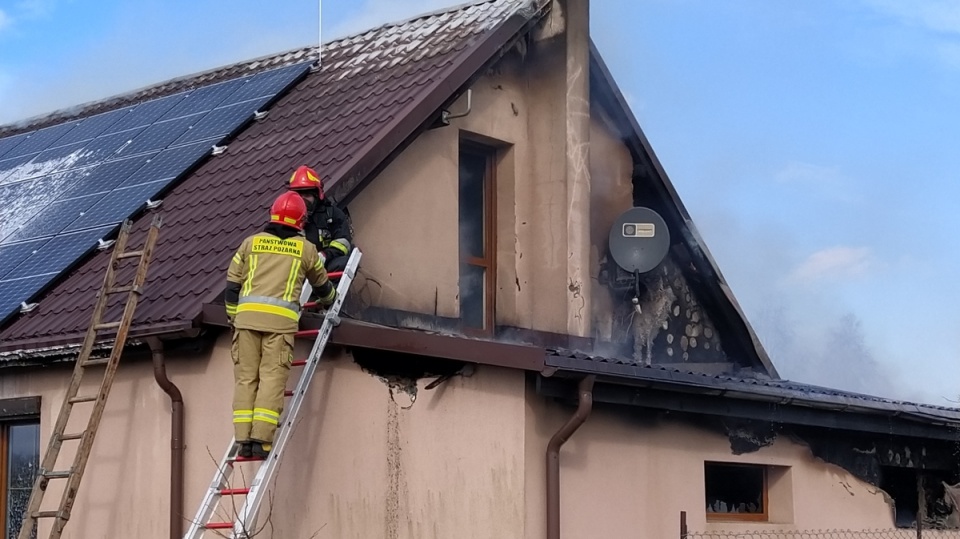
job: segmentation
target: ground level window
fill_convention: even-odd
[[[34,478],[39,465],[40,440],[39,435],[39,420],[0,423],[0,483],[3,487],[0,491],[0,508],[5,531],[4,537],[12,539],[18,536],[23,515],[30,496]],[[36,538],[36,529],[31,536]]]
[[[768,471],[766,466],[712,462],[705,462],[705,499],[707,520],[714,521],[726,520],[767,521],[769,515],[767,485],[768,481]]]

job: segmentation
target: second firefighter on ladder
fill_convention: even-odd
[[[299,328],[300,307],[299,300],[305,278],[309,280],[321,305],[330,306],[336,298],[336,290],[328,278],[324,265],[325,258],[302,234],[307,211],[306,204],[297,193],[288,191],[278,197],[271,207],[269,224],[260,232],[248,237],[244,240],[230,263],[224,299],[228,316],[234,327],[231,350],[234,367],[235,388],[233,403],[233,421],[240,457],[265,457],[269,453],[283,408],[284,392],[292,360],[294,335]]]

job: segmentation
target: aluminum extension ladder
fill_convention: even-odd
[[[239,447],[232,438],[196,514],[183,539],[201,539],[207,530],[231,530],[229,537],[233,539],[248,539],[256,535],[256,518],[263,499],[275,474],[284,449],[292,434],[297,416],[333,328],[340,323],[339,313],[359,265],[362,252],[354,248],[339,281],[336,300],[326,313],[320,330],[305,330],[297,333],[297,337],[317,336],[307,360],[293,361],[292,366],[304,366],[295,390],[285,392],[285,396],[292,397],[285,408],[271,451],[257,471],[248,488],[230,488],[229,481],[233,473],[235,463],[264,460],[256,457],[246,458],[237,455]],[[217,522],[211,521],[220,502],[233,496],[245,496],[245,500],[237,512],[234,522]],[[309,296],[310,288],[308,282],[301,297],[301,302]],[[218,537],[224,537],[223,532],[216,532]]]
[[[37,474],[17,539],[30,539],[40,518],[54,518],[49,539],[59,539],[69,519],[113,382],[148,271],[148,267],[157,239],[162,220],[160,214],[155,214],[143,246],[140,250],[125,251],[132,223],[129,219],[123,223],[105,273],[102,287],[98,293],[90,324],[77,358],[71,379],[43,460]],[[73,404],[94,402],[84,431],[66,434]],[[67,479],[57,511],[40,510],[50,479]],[[109,357],[105,359],[89,359],[99,331],[116,329],[116,334]],[[89,395],[78,395],[86,368],[106,365],[98,391]],[[114,281],[119,261],[131,258],[139,258],[132,285],[115,287]],[[127,293],[127,298],[121,319],[115,322],[101,322],[111,296],[119,293]],[[64,470],[55,470],[63,441],[80,440],[71,468]]]

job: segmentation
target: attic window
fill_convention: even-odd
[[[495,305],[495,229],[495,149],[465,140],[460,142],[459,163],[459,246],[460,264],[459,287],[460,323],[465,333],[488,335],[493,332]]]
[[[762,465],[705,462],[704,468],[705,476],[705,490],[706,520],[711,521],[769,521],[768,492],[768,468]]]

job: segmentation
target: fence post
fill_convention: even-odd
[[[926,513],[926,504],[925,493],[923,488],[924,480],[922,473],[918,469],[917,478],[917,484],[918,508],[916,518],[916,535],[917,539],[922,539],[922,527],[923,529],[922,521]]]
[[[681,510],[680,515],[680,539],[687,539],[688,535],[688,531],[686,519],[686,512]]]

